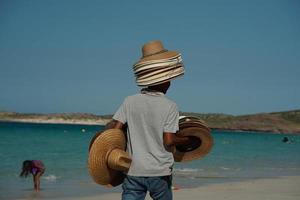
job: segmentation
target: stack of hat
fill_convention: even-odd
[[[161,84],[167,82],[180,76],[184,74],[184,68],[181,56],[178,52],[173,51],[169,51],[165,49],[160,41],[153,41],[144,45],[142,49],[143,56],[133,67],[134,73],[136,78],[136,82],[138,86],[148,86]]]
[[[211,131],[207,124],[202,120],[196,117],[188,117],[184,116],[180,118],[179,123],[179,129],[178,136],[186,136],[190,137],[192,142],[188,145],[176,146],[174,151],[173,152],[174,160],[177,162],[191,161],[194,160],[201,158],[208,154],[211,149],[213,145],[213,139],[211,133]]]
[[[122,183],[124,178],[124,174],[128,171],[131,163],[131,159],[126,150],[126,139],[123,131],[119,129],[109,129],[98,133],[92,138],[89,148],[88,163],[88,169],[91,176],[95,182],[102,185],[110,186],[116,186]]]

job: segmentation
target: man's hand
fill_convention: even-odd
[[[193,150],[197,148],[201,145],[201,141],[198,137],[192,136],[183,136],[187,138],[188,138],[188,142],[186,144],[182,144],[176,145],[176,149],[177,149],[182,152],[188,152]]]

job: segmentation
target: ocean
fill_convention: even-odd
[[[103,130],[104,126],[82,125],[44,124],[20,123],[14,123],[0,122],[0,198],[5,200],[27,198],[46,199],[58,197],[74,197],[99,195],[109,192],[121,192],[121,186],[109,189],[94,183],[88,174],[87,165],[88,146],[91,139],[97,131]],[[174,185],[180,188],[186,188],[222,182],[239,181],[254,179],[285,176],[295,176],[300,175],[300,135],[277,134],[267,133],[234,132],[226,131],[213,131],[214,145],[210,153],[205,157],[195,161],[175,164],[174,176],[173,181]],[[33,190],[32,177],[24,178],[19,177],[23,160],[31,160],[38,159],[43,161],[46,166],[46,171],[41,180],[41,191],[38,195]],[[283,137],[289,137],[290,142],[286,143],[282,142]]]

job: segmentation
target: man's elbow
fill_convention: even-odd
[[[164,133],[163,141],[165,146],[170,147],[174,145],[174,141],[173,138],[173,136],[174,138],[173,133]]]

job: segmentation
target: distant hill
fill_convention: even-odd
[[[27,113],[5,112],[0,112],[0,121],[7,121],[20,122],[41,123],[48,123],[69,124],[77,124],[98,125],[104,125],[111,120],[112,115],[106,115],[100,116],[92,114],[82,113],[71,113],[49,114],[43,114]]]
[[[203,120],[208,124],[210,128],[223,130],[242,131],[268,132],[279,133],[291,133],[300,134],[300,110],[294,110],[292,111],[279,112],[267,113],[262,113],[250,115],[244,115],[238,116],[222,114],[209,114],[193,113],[181,112],[180,115],[200,117]],[[26,113],[4,112],[0,112],[0,121],[30,122],[33,123],[52,123],[75,124],[91,124],[104,125],[112,119],[112,115],[98,115],[83,113],[72,113],[50,114],[34,114]]]
[[[237,116],[222,114],[210,114],[188,113],[181,113],[181,115],[191,116],[195,116],[200,118],[207,122],[210,128],[215,129],[231,130],[242,131],[270,132],[277,133],[296,133],[300,134],[300,110],[294,110],[292,111],[279,112],[267,113],[262,113],[250,115],[245,115]]]

